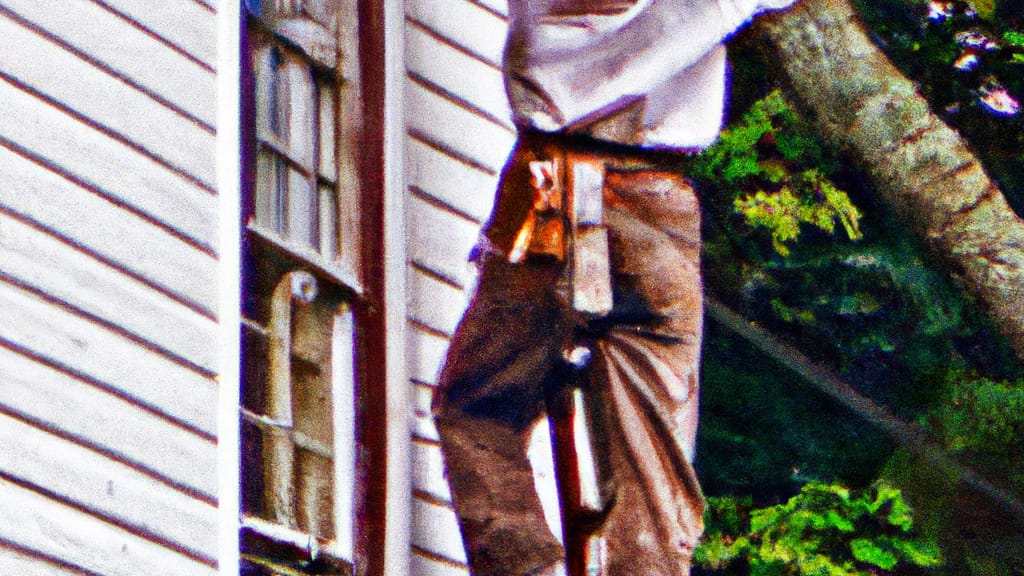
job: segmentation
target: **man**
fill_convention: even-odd
[[[785,7],[793,0],[511,0],[505,63],[506,84],[520,138],[502,174],[496,206],[478,245],[479,288],[452,341],[434,405],[454,501],[474,576],[565,575],[565,551],[546,525],[525,448],[532,425],[568,385],[579,385],[597,410],[594,460],[611,471],[591,487],[592,508],[567,519],[585,526],[590,569],[610,576],[685,576],[702,531],[703,499],[692,466],[697,420],[698,371],[703,312],[699,256],[699,209],[694,191],[685,180],[664,168],[676,153],[699,151],[712,143],[720,130],[726,83],[725,39],[762,9]],[[561,482],[581,480],[560,470]]]

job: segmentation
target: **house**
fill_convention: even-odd
[[[503,0],[245,0],[66,0],[58,6],[30,0],[2,0],[0,9],[0,257],[0,575],[160,575],[341,573],[432,576],[468,574],[429,409],[432,387],[472,279],[466,257],[491,206],[497,174],[514,140],[499,67],[506,23]]]

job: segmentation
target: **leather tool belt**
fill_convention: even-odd
[[[532,207],[516,235],[508,257],[510,263],[520,263],[532,256],[546,256],[567,263],[565,283],[568,299],[573,309],[586,318],[605,317],[613,307],[608,232],[603,222],[604,162],[595,156],[572,152],[563,152],[548,160],[531,161],[529,165],[534,196]]]

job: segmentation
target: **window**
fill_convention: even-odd
[[[243,255],[243,390],[241,402],[242,434],[242,575],[345,574],[353,573],[357,417],[358,334],[360,322],[362,240],[359,228],[359,208],[364,199],[357,174],[359,85],[354,26],[338,25],[356,14],[349,0],[250,0],[246,2],[247,61],[242,72],[249,80],[243,112],[246,167]]]

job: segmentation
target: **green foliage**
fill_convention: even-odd
[[[767,230],[772,246],[779,255],[786,256],[790,253],[789,244],[799,238],[803,225],[809,225],[831,235],[838,220],[850,239],[861,239],[859,224],[861,214],[844,191],[840,190],[822,170],[823,156],[817,142],[811,137],[795,112],[779,91],[775,90],[754,104],[739,122],[723,131],[717,144],[703,154],[693,168],[693,174],[698,178],[717,182],[732,192],[734,209],[751,228]]]
[[[694,558],[697,564],[715,570],[727,569],[737,564],[747,564],[752,576],[798,575],[803,576],[866,576],[889,573],[901,566],[933,567],[941,563],[937,546],[913,534],[913,515],[899,490],[880,483],[857,493],[839,485],[811,482],[785,503],[761,508],[752,508],[750,498],[721,497],[709,499],[706,540],[697,550]]]

